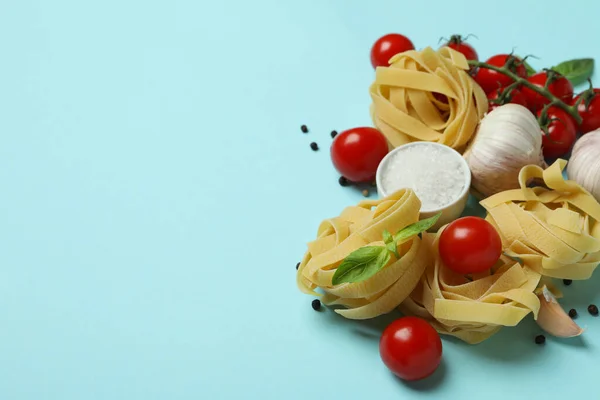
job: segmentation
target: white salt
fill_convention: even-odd
[[[467,176],[470,173],[458,155],[450,149],[419,142],[406,147],[392,154],[385,164],[382,173],[382,188],[385,193],[389,194],[403,188],[410,188],[414,190],[422,205],[421,211],[430,211],[439,209],[457,200],[465,188]]]

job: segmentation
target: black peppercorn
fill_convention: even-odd
[[[296,270],[298,270],[300,265],[300,263],[299,261],[296,265]]]
[[[535,338],[535,343],[538,344],[544,344],[546,339],[544,335],[537,335]]]
[[[331,133],[331,138],[335,138],[337,136],[338,132],[336,130],[332,130]]]
[[[319,148],[317,143],[316,142],[312,142],[311,141],[310,146],[313,151],[317,151]]]
[[[320,300],[316,299],[314,300],[313,300],[311,304],[313,309],[316,311],[319,311],[321,308],[321,304]]]
[[[573,280],[567,279],[563,279],[563,281],[564,285],[568,286],[571,285],[572,281]]]
[[[302,125],[301,127],[301,131],[304,133],[308,133],[308,127],[306,125]]]
[[[598,316],[599,312],[598,307],[596,305],[592,304],[588,306],[588,311],[591,315],[596,316]]]
[[[342,175],[339,179],[339,184],[344,187],[348,186],[351,183],[343,176]]]
[[[576,317],[577,317],[577,311],[574,309],[570,309],[568,313],[568,314],[572,319]]]

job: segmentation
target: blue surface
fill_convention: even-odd
[[[331,312],[315,313],[310,306],[311,298],[296,291],[294,267],[321,221],[362,198],[358,191],[339,187],[328,156],[329,130],[369,124],[367,89],[374,75],[367,56],[371,44],[378,36],[395,30],[409,35],[418,47],[437,44],[440,37],[458,33],[474,33],[481,58],[511,50],[538,55],[534,67],[548,66],[569,58],[591,56],[600,59],[600,50],[592,44],[600,29],[582,18],[600,13],[599,2],[580,2],[581,8],[547,0],[543,7],[522,0],[484,5],[467,1],[250,1],[42,1],[4,1],[0,12],[0,184],[0,399],[8,399],[325,399],[510,399],[595,397],[600,353],[600,320],[587,315],[586,304],[600,302],[598,277],[566,288],[566,307],[577,306],[587,333],[579,340],[549,340],[543,348],[532,343],[538,330],[531,319],[475,347],[445,338],[443,367],[431,378],[416,384],[405,384],[390,375],[378,358],[378,337],[389,318],[363,323],[347,321]],[[308,148],[312,140],[323,148],[316,154]],[[308,124],[311,134],[300,134],[299,125]]]

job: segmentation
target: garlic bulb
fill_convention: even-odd
[[[596,200],[600,201],[600,130],[596,130],[585,134],[577,141],[573,149],[572,154],[567,166],[567,174],[570,179],[575,181],[593,195]]]
[[[472,186],[480,195],[487,197],[499,192],[519,187],[518,176],[522,167],[532,164],[545,166],[542,151],[542,135],[540,127],[534,115],[525,107],[515,104],[507,104],[495,109],[484,117],[479,126],[475,137],[464,154],[472,173]]]

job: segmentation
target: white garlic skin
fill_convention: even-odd
[[[596,200],[600,202],[600,130],[596,130],[585,134],[576,142],[569,161],[567,165],[567,174],[569,179],[575,181],[593,195]]]
[[[495,109],[482,119],[475,136],[464,155],[472,172],[472,188],[485,197],[507,190],[519,188],[518,176],[522,167],[533,164],[545,167],[542,150],[542,135],[540,127],[534,115],[525,107],[515,104],[506,104]]]

